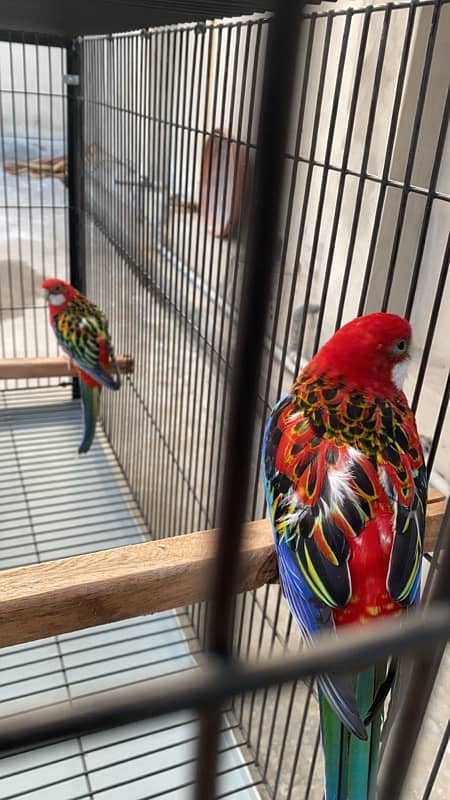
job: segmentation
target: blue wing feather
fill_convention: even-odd
[[[280,582],[292,614],[300,628],[306,642],[311,643],[313,636],[322,631],[334,631],[334,627],[331,608],[320,600],[304,578],[295,560],[293,552],[285,540],[280,540],[274,526],[272,526],[278,558]],[[342,675],[338,676],[324,675],[318,678],[318,682],[330,705],[338,716],[356,736],[362,739],[367,739],[365,727],[359,713],[352,685],[350,678]],[[267,502],[270,508],[273,500],[270,483],[265,477],[264,483]]]
[[[331,608],[323,603],[311,589],[298,568],[292,552],[287,543],[283,539],[277,547],[280,581],[292,614],[296,620],[303,634],[305,641],[311,643],[312,637],[322,631],[334,632],[334,626]],[[330,675],[326,674],[318,678],[319,685],[338,716],[359,739],[367,739],[367,733],[359,712],[351,680],[343,675]]]
[[[280,538],[272,521],[272,527],[277,552],[280,582],[292,614],[300,628],[306,642],[310,644],[314,636],[321,631],[334,632],[334,625],[331,607],[322,601],[308,583],[300,570],[292,549],[285,538]],[[318,678],[319,685],[337,715],[352,732],[361,739],[367,739],[366,729],[359,713],[351,679],[342,675],[337,676],[326,674]],[[266,499],[269,509],[272,508],[273,500],[272,484],[266,471],[264,471],[264,483]],[[266,462],[267,449],[270,433],[271,420],[269,420],[265,432],[263,454],[263,461]],[[280,400],[277,408],[282,407],[287,395]]]

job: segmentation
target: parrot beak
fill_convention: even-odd
[[[44,289],[44,295],[47,302],[49,299],[50,293],[48,289]]]

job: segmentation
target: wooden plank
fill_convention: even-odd
[[[62,357],[49,357],[45,358],[28,358],[0,359],[0,379],[38,378],[53,377],[65,377],[77,375],[74,371],[68,368],[68,361]],[[134,364],[132,357],[124,355],[119,355],[116,358],[121,374],[128,374],[133,372]]]
[[[429,488],[428,491],[427,503],[428,507],[432,504],[441,502],[445,499],[443,494],[439,491],[438,490],[433,488]]]
[[[0,646],[6,646],[137,616],[189,605],[207,598],[217,537],[217,530],[192,533],[163,540],[147,542],[40,564],[2,571],[0,585]],[[246,524],[244,533],[238,591],[247,591],[277,580],[277,570],[270,522],[265,519]],[[433,550],[444,514],[446,502],[442,496],[434,496],[427,511],[425,550],[429,552]]]
[[[207,531],[122,547],[41,564],[3,571],[0,583],[0,646],[6,646],[149,613],[175,608],[207,599],[218,531]],[[248,524],[244,538],[238,591],[244,591],[264,585],[276,575],[275,555],[269,526],[264,520]]]
[[[441,494],[440,499],[431,500],[427,507],[426,524],[424,548],[424,553],[432,553],[435,547],[443,519],[446,507],[446,500]],[[446,543],[447,547],[450,543]]]

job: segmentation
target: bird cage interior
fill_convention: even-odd
[[[254,4],[229,3],[228,17],[205,19],[187,5],[182,22],[167,25],[139,20],[134,31],[101,34],[102,27],[70,39],[2,30],[0,38],[0,564],[4,571],[66,559],[81,582],[84,557],[120,559],[126,549],[152,540],[156,556],[171,552],[173,537],[192,535],[193,553],[220,521],[232,372],[251,219],[267,45],[274,18]],[[262,563],[271,541],[261,478],[261,447],[269,412],[313,354],[344,322],[376,310],[393,311],[410,319],[414,338],[404,390],[416,415],[429,476],[423,587],[439,556],[438,534],[450,488],[449,145],[449,61],[450,3],[446,0],[356,3],[311,3],[303,7],[286,146],[275,264],[256,408],[245,521]],[[209,608],[191,585],[184,596],[173,573],[172,605],[148,615],[152,600],[130,589],[128,614],[88,608],[76,611],[84,622],[66,626],[62,614],[50,636],[43,612],[39,638],[23,632],[0,612],[0,675],[0,723],[5,724],[34,709],[54,709],[63,703],[198,670],[205,650]],[[199,732],[197,712],[187,710],[0,755],[0,794],[3,800],[133,800],[189,798],[195,777]],[[324,790],[316,686],[309,678],[235,696],[224,708],[220,732],[217,797],[322,800]],[[52,278],[73,284],[105,313],[121,374],[120,391],[103,388],[94,440],[88,453],[78,453],[84,426],[79,380],[64,361],[49,320],[42,282]],[[271,564],[257,571],[236,597],[232,652],[238,659],[263,661],[299,652],[301,641]],[[416,800],[448,800],[450,781],[449,650],[444,653],[404,795]]]

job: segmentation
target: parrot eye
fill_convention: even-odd
[[[52,292],[53,293],[60,293],[60,287],[61,286],[57,285],[53,287]]]
[[[394,351],[395,351],[401,354],[406,352],[408,344],[406,339],[399,339],[394,345]]]

